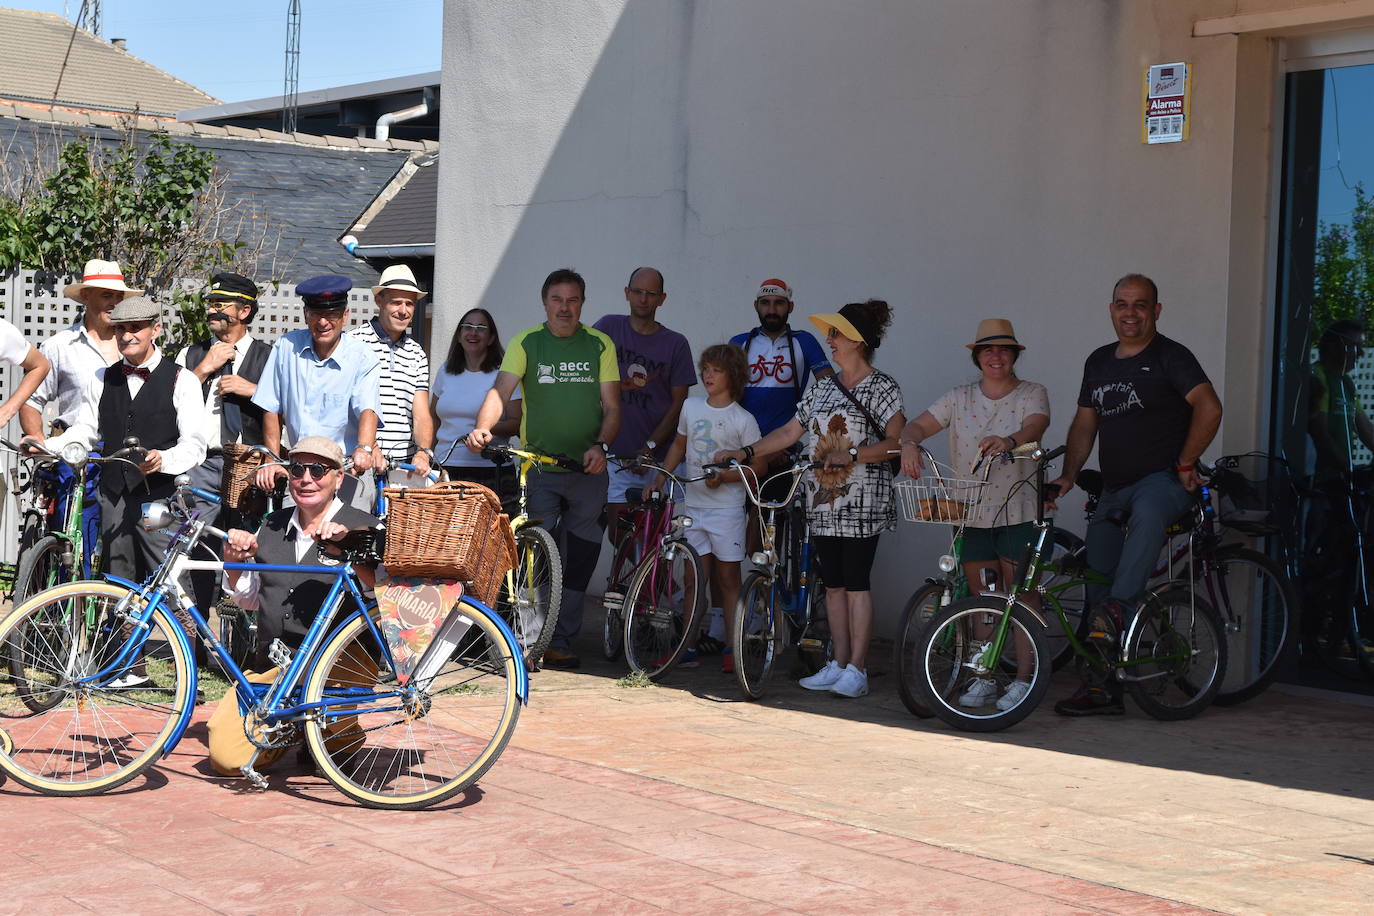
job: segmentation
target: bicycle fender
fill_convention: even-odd
[[[165,759],[175,748],[187,729],[194,711],[198,685],[198,670],[195,664],[193,647],[187,635],[172,617],[174,625],[170,628],[175,638],[181,645],[186,657],[189,661],[189,701],[182,711],[174,728],[162,750],[161,759]],[[137,593],[142,593],[141,587],[135,582],[106,572],[103,576],[109,582],[128,588]],[[164,606],[160,610],[170,616],[170,610]]]
[[[1050,625],[1046,617],[1039,611],[1022,601],[1018,600],[1014,605],[1024,610],[1030,615],[1045,629],[1050,629]],[[1010,596],[1005,591],[984,591],[978,596],[970,596],[973,597],[992,597],[1005,604]]]
[[[516,661],[516,692],[523,705],[528,705],[528,671],[524,662],[524,652],[520,649],[518,640],[513,631],[501,616],[471,595],[465,594],[459,600],[459,605],[467,605],[469,610],[478,611],[494,623],[507,643],[507,648]]]

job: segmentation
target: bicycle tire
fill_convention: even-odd
[[[560,556],[552,535],[541,527],[530,525],[521,528],[515,535],[517,551],[517,567],[504,579],[495,610],[507,621],[523,650],[526,665],[533,669],[550,644],[560,612],[563,574]]]
[[[744,697],[751,700],[760,699],[765,693],[768,681],[787,641],[787,615],[776,607],[777,583],[762,573],[755,571],[745,581],[736,611],[733,631],[731,635],[736,678]]]
[[[1056,597],[1073,632],[1081,638],[1084,631],[1084,613],[1087,607],[1086,582],[1076,582],[1070,577],[1066,577],[1072,584],[1060,592]],[[1085,550],[1084,541],[1070,530],[1054,527],[1051,560],[1055,565],[1068,558],[1077,560],[1083,557]],[[1045,635],[1053,671],[1057,671],[1076,657],[1072,644],[1055,620]],[[1059,577],[1047,574],[1042,584],[1046,588],[1057,584]]]
[[[193,674],[189,657],[175,631],[178,625],[166,609],[158,608],[148,620],[149,631],[140,654],[129,666],[145,665],[153,682],[133,689],[74,684],[75,679],[95,672],[99,659],[112,655],[125,642],[122,628],[97,628],[94,643],[79,641],[92,634],[84,626],[85,601],[98,601],[97,619],[106,619],[131,591],[113,584],[81,580],[51,588],[15,608],[0,624],[0,641],[7,641],[21,628],[27,629],[24,675],[13,691],[0,692],[0,718],[6,718],[13,750],[0,756],[0,768],[15,781],[47,795],[82,796],[103,793],[129,781],[155,763],[192,699],[190,686]],[[45,691],[62,691],[63,699],[38,713],[29,710],[19,694],[41,682]],[[172,680],[170,687],[157,683]]]
[[[947,588],[943,582],[928,582],[913,593],[904,607],[898,629],[898,636],[894,644],[893,667],[897,675],[897,684],[899,696],[906,708],[914,715],[920,718],[931,718],[936,714],[931,707],[925,704],[918,692],[919,666],[915,653],[920,634],[926,624],[940,611]]]
[[[636,544],[633,528],[624,530],[615,551],[603,599],[604,611],[602,649],[604,658],[608,661],[614,661],[623,651],[624,625],[622,611],[626,592],[635,567],[631,556]],[[617,573],[622,576],[618,580]]]
[[[975,632],[981,628],[993,626],[1006,610],[1004,600],[986,596],[977,596],[953,603],[939,612],[921,632],[918,648],[921,671],[917,684],[922,699],[943,722],[961,730],[975,732],[1001,731],[1021,721],[1038,707],[1049,687],[1052,671],[1042,625],[1029,610],[1019,605],[1012,607],[1008,635],[1000,658],[985,670],[973,667],[988,637]],[[1016,678],[1016,658],[1021,644],[1030,655],[1029,689],[1016,704],[1003,711],[995,703]],[[976,706],[962,706],[960,700],[975,678],[992,679],[996,689],[987,702]]]
[[[1218,581],[1209,582],[1201,575],[1204,564],[1198,564],[1195,588],[1206,588],[1208,601],[1220,614],[1229,645],[1227,675],[1213,702],[1220,706],[1231,706],[1253,698],[1268,688],[1284,665],[1292,658],[1297,646],[1298,600],[1292,584],[1274,561],[1261,552],[1238,545],[1220,547],[1211,559],[1218,571]],[[1239,666],[1237,661],[1254,657],[1254,663],[1247,667]]]
[[[1195,717],[1212,703],[1226,675],[1228,644],[1220,616],[1205,599],[1186,588],[1171,588],[1155,595],[1147,595],[1125,637],[1124,656],[1126,674],[1135,679],[1125,681],[1125,687],[1142,710],[1156,719],[1171,721]]]
[[[631,580],[623,605],[624,629],[623,645],[626,661],[631,670],[655,680],[666,674],[680,658],[691,636],[700,625],[705,603],[705,589],[700,558],[694,549],[684,541],[659,546],[642,561]]]
[[[35,543],[20,559],[12,593],[12,607],[17,607],[29,598],[51,587],[72,580],[71,569],[61,562],[65,543],[53,535],[48,535]],[[6,666],[10,676],[16,684],[23,676],[23,649],[17,636],[5,641]],[[47,705],[40,701],[37,706],[27,704],[32,711],[41,712]],[[25,700],[32,701],[37,696],[29,693]]]
[[[306,744],[325,778],[346,796],[368,807],[411,811],[440,803],[469,788],[496,762],[514,732],[520,712],[517,678],[520,650],[485,611],[464,601],[451,612],[471,622],[465,631],[450,642],[450,651],[435,675],[422,684],[412,679],[395,698],[398,679],[393,671],[381,672],[374,659],[380,654],[376,635],[364,617],[356,614],[329,639],[307,673],[303,698],[307,704],[323,702],[331,689],[360,690],[371,695],[346,705],[333,705],[305,722]]]

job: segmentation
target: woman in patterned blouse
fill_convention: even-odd
[[[806,481],[807,520],[826,590],[826,607],[835,656],[817,673],[800,681],[802,687],[855,698],[868,694],[866,659],[873,628],[873,605],[870,588],[870,575],[879,533],[896,526],[890,457],[905,421],[900,389],[894,378],[874,368],[871,359],[891,321],[891,307],[882,300],[846,304],[838,313],[816,315],[809,318],[825,335],[837,375],[809,385],[792,420],[745,449],[720,452],[716,460],[742,459],[779,453],[805,437],[804,452],[809,458],[826,464]]]

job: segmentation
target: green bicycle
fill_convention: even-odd
[[[1219,614],[1184,581],[1170,579],[1151,587],[1131,621],[1116,621],[1103,611],[1092,610],[1078,627],[1071,623],[1062,595],[1089,585],[1107,584],[1107,578],[1070,562],[1061,565],[1058,581],[1043,586],[1036,583],[1049,565],[1051,526],[1044,516],[1045,467],[1064,452],[1063,446],[1047,453],[1036,443],[1027,443],[1010,453],[1014,459],[1036,461],[1035,484],[1037,495],[1036,537],[1021,576],[1006,593],[990,593],[955,602],[935,613],[914,641],[914,657],[905,670],[915,680],[908,688],[943,721],[962,730],[985,732],[1003,729],[1020,722],[1038,706],[1048,689],[1053,667],[1046,635],[1052,624],[1023,597],[1034,592],[1070,645],[1085,676],[1102,684],[1111,678],[1123,684],[1137,704],[1155,719],[1174,720],[1195,717],[1211,703],[1224,681],[1229,646]],[[972,690],[975,680],[991,680],[996,688],[992,693]],[[1006,693],[1015,679],[1027,685],[1015,695]]]

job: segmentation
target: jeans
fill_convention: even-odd
[[[589,580],[597,565],[602,537],[600,521],[607,494],[608,478],[605,473],[592,475],[568,472],[544,472],[530,475],[527,512],[533,521],[553,533],[562,546],[564,581],[560,611],[551,642],[551,647],[566,650],[580,631],[583,618],[583,599]]]
[[[1180,518],[1192,503],[1193,496],[1182,485],[1173,471],[1159,471],[1115,491],[1104,492],[1093,519],[1088,526],[1086,539],[1088,563],[1092,569],[1112,578],[1109,596],[1132,608],[1140,599],[1165,543],[1167,527]],[[1104,586],[1089,587],[1088,598],[1093,603],[1103,601]],[[1124,513],[1127,519],[1125,530],[1109,518]]]

